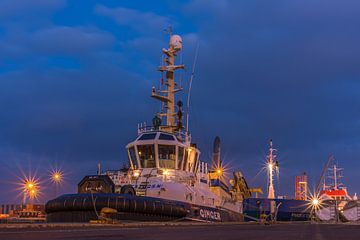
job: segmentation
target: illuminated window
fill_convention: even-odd
[[[195,172],[196,172],[197,168],[198,160],[198,154],[196,151],[195,155],[194,164],[193,162],[193,167],[192,171]]]
[[[154,168],[156,167],[155,156],[154,145],[152,144],[148,144],[150,145],[141,145],[137,146],[138,153],[140,161],[141,167],[144,168]]]
[[[178,169],[181,169],[183,161],[184,155],[184,148],[182,147],[178,147]]]
[[[129,159],[131,163],[132,163],[134,168],[137,169],[138,167],[136,156],[135,149],[134,147],[130,147],[128,151],[129,151],[129,153],[130,159]]]
[[[188,157],[188,151],[185,151],[184,163],[182,169],[182,170],[187,171]]]
[[[166,168],[175,169],[175,155],[176,157],[175,150],[175,145],[158,145],[159,157],[159,164],[160,168]]]

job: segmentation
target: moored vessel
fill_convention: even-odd
[[[279,182],[279,163],[276,159],[276,149],[273,148],[273,143],[270,139],[268,154],[266,160],[265,167],[267,174],[267,198],[249,198],[244,200],[244,215],[246,221],[258,221],[261,219],[265,220],[280,221],[306,221],[310,220],[311,214],[311,210],[309,207],[309,202],[305,199],[289,199],[282,197],[276,197],[276,194],[274,185],[274,178],[276,175]]]
[[[173,35],[170,30],[169,48],[162,49],[163,57],[162,65],[158,69],[165,77],[160,88],[152,88],[151,96],[161,102],[162,109],[152,120],[152,124],[148,125],[146,123],[138,125],[138,136],[126,146],[129,160],[129,168],[116,171],[107,171],[102,174],[99,169],[98,175],[87,176],[78,184],[78,193],[65,195],[49,201],[46,205],[47,218],[49,222],[62,222],[87,221],[101,218],[143,220],[157,220],[184,219],[206,221],[243,221],[243,200],[251,195],[244,177],[241,172],[234,172],[231,186],[229,187],[224,176],[224,171],[220,155],[220,138],[215,138],[212,165],[200,160],[200,151],[193,141],[188,129],[188,119],[185,128],[183,122],[184,109],[182,101],[177,101],[175,96],[183,87],[175,82],[175,71],[186,67],[181,64],[177,65],[175,60],[177,55],[182,49],[182,38],[178,35]]]
[[[319,198],[321,202],[319,207],[315,213],[318,218],[323,221],[341,221],[339,220],[348,221],[356,221],[360,215],[358,212],[358,206],[356,194],[353,198],[349,195],[347,189],[341,181],[343,177],[343,169],[338,167],[334,160],[332,156],[327,160],[330,162],[327,165],[333,164],[329,168],[325,169],[327,174],[323,181],[322,185],[322,189],[319,193]]]

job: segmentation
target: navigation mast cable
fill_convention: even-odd
[[[190,106],[190,102],[191,90],[192,84],[194,77],[195,73],[195,69],[197,61],[198,56],[199,44],[198,42],[197,44],[195,54],[193,65],[192,67],[192,71],[189,83],[188,95],[187,100],[187,113],[186,126],[186,130],[187,134],[189,130],[189,120]]]

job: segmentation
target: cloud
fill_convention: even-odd
[[[9,18],[18,17],[25,14],[29,14],[31,15],[36,14],[40,12],[46,12],[54,10],[61,8],[65,6],[66,2],[65,0],[30,0],[32,1],[24,0],[2,0],[0,3],[0,19],[3,18]]]
[[[134,29],[139,32],[143,33],[157,31],[170,25],[172,21],[168,17],[159,15],[152,12],[142,12],[138,10],[120,7],[114,8],[110,8],[103,5],[97,5],[95,8],[95,12],[99,15],[105,16],[110,18],[120,25],[128,26]]]
[[[35,31],[31,31],[25,30],[7,35],[0,39],[0,66],[2,66],[1,72],[22,69],[25,65],[27,69],[32,68],[45,68],[49,66],[59,66],[67,68],[78,67],[83,64],[92,64],[95,62],[102,64],[107,61],[122,61],[122,57],[116,52],[112,51],[115,44],[115,38],[108,32],[102,31],[95,27],[73,26],[53,26],[40,28]],[[100,59],[104,61],[100,63]]]
[[[0,144],[11,146],[21,152],[31,151],[34,155],[53,155],[61,152],[76,156],[79,161],[83,161],[95,154],[104,159],[112,159],[119,156],[119,152],[124,152],[124,146],[119,149],[119,136],[124,133],[131,138],[132,132],[136,133],[136,123],[139,119],[132,124],[133,128],[121,129],[126,121],[135,116],[145,116],[151,108],[147,107],[136,107],[130,102],[146,98],[146,94],[139,95],[139,91],[145,90],[137,76],[131,74],[114,66],[110,65],[100,67],[95,65],[92,69],[73,71],[58,69],[38,71],[34,70],[19,71],[1,75],[0,80],[3,92],[0,98],[4,104],[0,104],[1,111],[6,112],[6,116],[0,120],[2,126]],[[129,89],[129,83],[136,84],[133,88]],[[109,154],[102,151],[106,148]],[[133,114],[124,115],[124,112]],[[103,138],[103,144],[99,140]],[[118,131],[118,135],[113,133]]]
[[[48,54],[85,54],[90,51],[101,49],[107,49],[111,47],[114,42],[113,36],[109,33],[104,32],[99,30],[95,28],[75,27],[63,26],[57,26],[47,29],[42,29],[32,34],[30,38],[30,47],[36,51]]]
[[[232,1],[224,0],[220,1],[216,0],[190,0],[188,4],[184,4],[182,5],[182,9],[185,13],[189,14],[196,15],[199,17],[203,17],[204,14],[209,14],[213,15],[214,14],[218,15],[220,12],[224,12],[233,6],[229,3]]]

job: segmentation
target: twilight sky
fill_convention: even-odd
[[[360,2],[356,0],[341,1],[331,0],[278,0],[274,1],[200,0],[137,1],[133,0],[0,0],[0,202],[21,202],[16,184],[22,172],[36,174],[46,187],[39,201],[45,201],[55,195],[47,179],[49,168],[59,166],[66,174],[66,183],[61,189],[60,193],[75,192],[77,183],[84,175],[95,173],[97,161],[101,161],[103,169],[117,169],[126,161],[125,145],[136,136],[137,123],[151,120],[160,105],[149,97],[152,85],[158,85],[161,77],[156,68],[160,61],[162,47],[166,47],[168,37],[162,30],[171,24],[175,33],[182,35],[184,48],[180,57],[188,68],[176,77],[187,88],[197,44],[200,46],[195,78],[193,84],[190,126],[194,140],[202,151],[202,160],[210,162],[212,141],[217,134],[221,137],[223,160],[236,169],[241,169],[251,186],[266,186],[265,173],[257,175],[265,159],[269,138],[273,139],[280,164],[280,194],[294,195],[294,176],[306,171],[310,178],[311,188],[316,184],[328,155],[332,153],[340,166],[344,168],[344,182],[351,195],[360,191],[358,183],[360,164]]]

